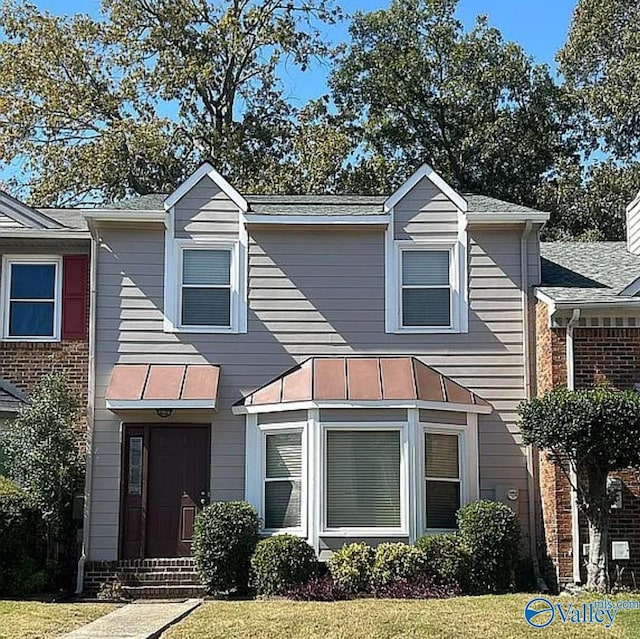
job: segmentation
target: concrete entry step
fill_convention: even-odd
[[[131,599],[172,599],[202,597],[206,596],[206,589],[202,585],[184,584],[158,584],[156,585],[123,585],[121,589],[123,597]]]
[[[202,599],[190,599],[180,603],[135,603],[124,606],[85,626],[72,632],[63,635],[61,639],[156,639],[169,627],[182,619],[202,603]]]

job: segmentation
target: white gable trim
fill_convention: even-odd
[[[450,199],[458,208],[461,212],[466,212],[468,205],[466,200],[449,185],[427,164],[424,164],[414,172],[401,187],[394,192],[384,203],[385,210],[389,211],[401,201],[423,178],[427,179]]]
[[[0,191],[0,213],[28,228],[37,229],[62,229],[64,226],[51,218],[27,205],[6,193]]]
[[[165,199],[164,206],[167,211],[172,207],[204,178],[208,176],[244,213],[248,210],[248,204],[245,198],[241,196],[239,192],[233,188],[229,182],[208,163],[204,163],[184,182],[172,193]]]

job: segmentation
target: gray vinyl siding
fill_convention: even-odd
[[[212,422],[211,499],[241,499],[244,495],[245,417],[233,416],[230,408],[239,398],[311,355],[415,355],[480,395],[496,408],[492,414],[479,416],[480,480],[481,497],[494,498],[496,485],[507,484],[520,489],[518,508],[524,528],[527,523],[527,488],[525,458],[517,425],[517,404],[523,397],[522,297],[520,287],[520,227],[469,229],[469,333],[452,335],[386,334],[384,322],[384,231],[373,228],[332,228],[254,227],[249,232],[248,333],[239,335],[163,333],[163,296],[164,240],[162,224],[134,232],[129,229],[103,228],[98,268],[96,367],[96,399],[90,559],[116,559],[117,550],[121,419],[105,409],[104,397],[112,368],[115,363],[212,363],[222,365],[217,410]],[[176,205],[176,237],[196,233],[237,232],[237,213],[212,184],[200,183]],[[420,195],[404,198],[396,211],[396,230],[415,235],[457,231],[455,207],[426,184],[420,184]],[[409,204],[422,201],[412,219]],[[426,220],[432,213],[440,222]]]
[[[401,240],[414,239],[422,239],[426,240],[441,237],[456,236],[458,228],[458,210],[455,204],[446,196],[432,185],[427,179],[423,178],[396,206],[394,210],[394,229],[395,239]]]
[[[175,238],[189,239],[201,234],[238,237],[239,213],[237,207],[207,175],[202,180],[175,204]]]
[[[0,213],[0,230],[5,229],[9,229],[24,228],[24,225],[10,217]]]

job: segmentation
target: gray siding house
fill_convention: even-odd
[[[517,404],[532,391],[529,289],[540,282],[539,231],[548,214],[486,197],[457,193],[425,165],[390,197],[322,196],[254,196],[240,194],[209,165],[204,165],[173,194],[124,202],[119,208],[85,211],[94,244],[91,316],[90,434],[83,562],[88,573],[107,562],[189,556],[194,514],[210,500],[249,500],[260,514],[265,535],[288,531],[306,538],[323,558],[348,540],[413,540],[429,532],[454,529],[456,508],[477,497],[504,500],[519,514],[527,544],[534,544],[534,466],[517,428]]]

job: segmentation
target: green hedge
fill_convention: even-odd
[[[328,563],[330,573],[334,582],[348,594],[364,593],[369,591],[371,584],[371,580],[376,551],[365,543],[353,543],[342,547],[333,554]]]
[[[470,556],[470,564],[468,574],[470,591],[475,594],[492,593],[500,593],[513,589],[515,580],[515,571],[519,561],[520,530],[517,515],[506,505],[500,502],[483,500],[470,503],[458,511],[458,519],[460,539],[469,550]]]
[[[251,505],[245,502],[215,502],[203,509],[196,518],[192,550],[202,582],[213,595],[233,591],[242,594],[248,590],[250,559],[259,538],[259,517]]]
[[[288,534],[282,534],[265,539],[259,542],[256,547],[251,560],[251,567],[252,573],[251,582],[259,595],[271,596],[276,595],[284,595],[292,587],[308,582],[318,572],[318,562],[314,551],[304,539]]]
[[[423,575],[426,567],[423,554],[417,547],[403,543],[382,543],[377,546],[371,577],[371,583],[374,590],[384,587],[401,580],[411,581]]]
[[[465,589],[468,571],[470,567],[470,553],[459,534],[455,533],[427,535],[417,540],[416,546],[423,554],[426,572],[436,583],[445,584],[456,584]]]
[[[38,511],[31,503],[27,495],[18,486],[0,476],[0,595],[18,596],[41,591],[46,587],[47,577],[44,568],[45,561],[43,541],[44,537],[42,521]]]

